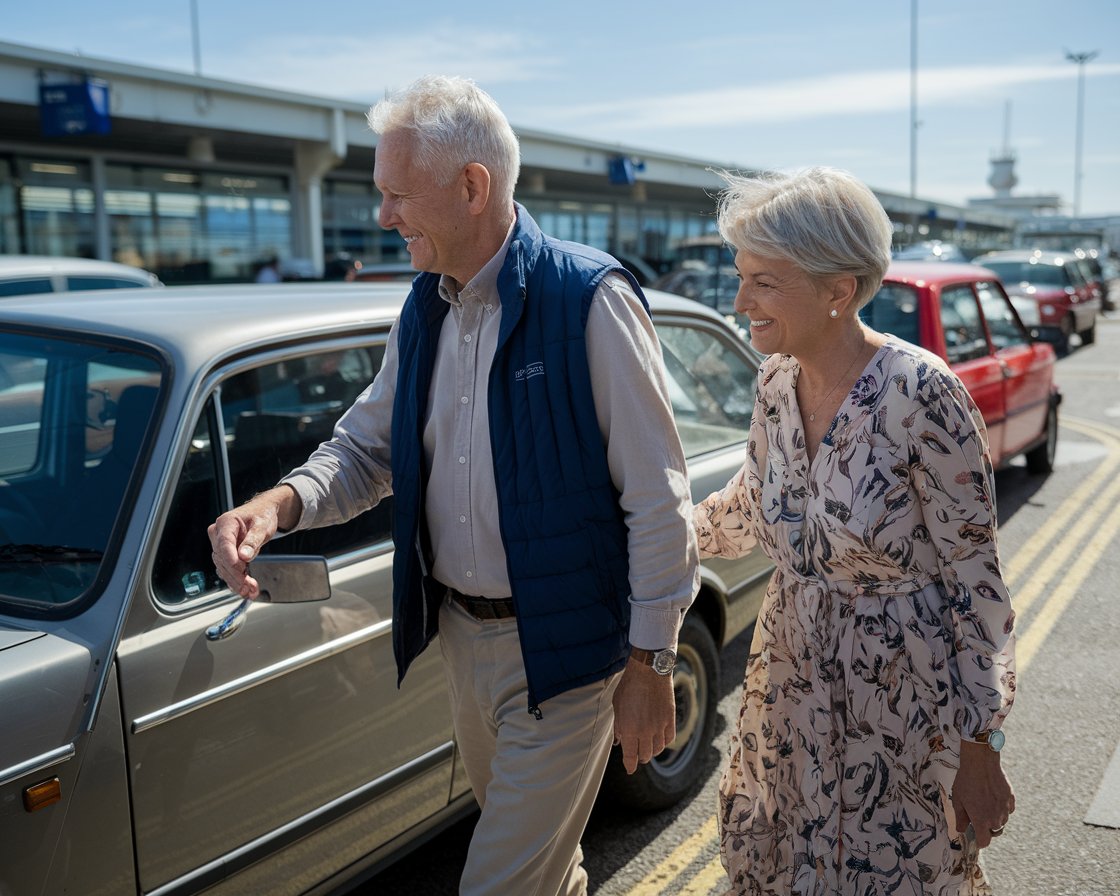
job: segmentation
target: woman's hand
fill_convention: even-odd
[[[999,835],[1015,807],[1014,793],[1001,767],[999,753],[994,751],[986,744],[961,740],[960,765],[953,785],[952,798],[957,832],[963,832],[969,824],[973,824],[977,845],[981,848],[988,846],[992,838]]]

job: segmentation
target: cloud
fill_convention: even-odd
[[[600,128],[607,122],[616,132],[798,121],[823,117],[891,112],[910,107],[910,75],[908,69],[851,73],[754,86],[685,92],[539,110],[552,121],[566,120],[579,127]],[[1014,86],[1076,77],[1076,68],[1064,65],[963,66],[919,71],[919,102],[923,107],[989,101]],[[1094,66],[1085,71],[1095,77],[1120,74],[1120,64]]]
[[[401,87],[421,76],[436,71],[470,77],[488,90],[496,84],[533,80],[551,71],[562,62],[524,35],[438,24],[431,28],[408,33],[380,34],[375,42],[363,37],[268,36],[255,41],[235,53],[225,53],[208,73],[221,77],[327,96],[366,100],[379,98],[386,90]]]

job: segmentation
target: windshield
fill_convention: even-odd
[[[161,377],[159,361],[149,355],[111,346],[32,335],[0,332],[0,604],[11,610],[57,610],[77,602],[90,588],[98,574],[121,508],[127,487],[137,467],[141,447],[152,424]]]
[[[1023,283],[1035,285],[1058,286],[1063,287],[1068,285],[1068,275],[1062,266],[1047,263],[1010,261],[983,262],[983,266],[995,272],[1004,283],[1013,285]]]

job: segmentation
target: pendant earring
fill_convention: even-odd
[[[838,312],[836,309],[832,309],[829,313],[830,317],[834,319],[838,317]]]

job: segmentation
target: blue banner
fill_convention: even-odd
[[[110,133],[109,84],[101,79],[87,78],[78,83],[40,84],[40,110],[41,130],[43,137],[53,137],[89,134],[106,134]]]

